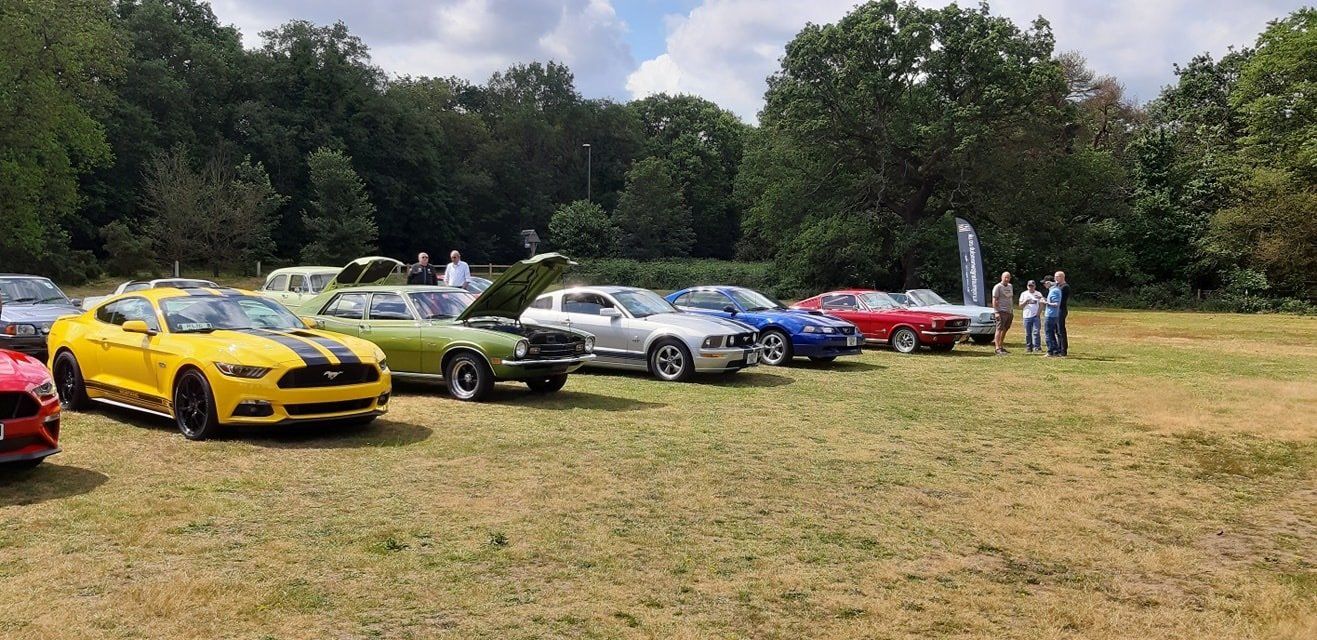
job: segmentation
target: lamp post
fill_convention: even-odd
[[[587,150],[587,201],[591,201],[592,173],[592,147],[590,143],[585,143],[581,145]]]

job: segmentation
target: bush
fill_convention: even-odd
[[[743,286],[779,296],[792,293],[780,290],[780,283],[769,262],[744,262],[704,259],[665,260],[644,262],[630,259],[583,260],[566,275],[567,281],[572,284],[620,285],[633,286],[663,291],[671,291],[698,285],[732,285]]]
[[[608,215],[600,206],[587,201],[579,200],[569,204],[561,206],[552,216],[549,227],[549,239],[555,249],[561,253],[582,258],[598,258],[610,256],[615,253],[618,233]]]
[[[127,224],[121,221],[113,221],[100,230],[100,235],[103,240],[106,256],[106,271],[113,276],[134,277],[153,271],[153,260],[154,254],[151,237],[137,232]]]

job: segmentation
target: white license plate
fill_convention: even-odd
[[[847,346],[857,346],[859,343],[859,336],[847,336]]]
[[[747,354],[746,360],[747,364],[752,365],[757,364],[759,357],[759,353],[756,351],[752,351]]]

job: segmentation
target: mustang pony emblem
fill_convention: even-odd
[[[338,377],[344,372],[341,371],[325,371],[323,374],[328,380],[332,381]]]

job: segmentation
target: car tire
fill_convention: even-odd
[[[832,362],[836,360],[836,356],[810,356],[809,359],[814,362],[825,363]]]
[[[568,374],[560,374],[541,378],[527,379],[525,382],[531,391],[535,393],[551,393],[556,392],[563,388],[566,383],[568,378]]]
[[[760,361],[764,364],[771,366],[783,366],[790,363],[793,357],[793,347],[790,337],[780,330],[771,329],[762,333],[760,339],[761,350]]]
[[[904,354],[908,354],[916,352],[920,346],[918,337],[914,330],[907,327],[901,327],[892,332],[889,338],[889,344],[893,350]]]
[[[929,345],[930,350],[936,352],[949,352],[953,350],[956,343],[952,342],[950,343],[945,343],[935,344]]]
[[[483,358],[473,353],[463,352],[454,356],[449,360],[445,369],[445,377],[451,397],[464,401],[479,401],[486,397],[494,385],[494,374]]]
[[[218,434],[222,427],[219,422],[214,397],[208,380],[201,371],[194,369],[187,369],[180,374],[174,385],[173,402],[173,411],[177,428],[189,440],[205,440]]]
[[[669,381],[687,381],[694,375],[694,364],[692,356],[686,346],[678,341],[670,339],[666,339],[658,342],[651,348],[648,359],[649,369],[652,374],[662,380]]]
[[[986,335],[984,334],[974,334],[969,337],[975,345],[985,345],[989,344],[994,340],[994,336],[990,334]]]
[[[70,351],[64,351],[56,358],[54,371],[57,393],[63,409],[78,411],[87,409],[91,402],[86,392],[85,382],[76,358]]]

